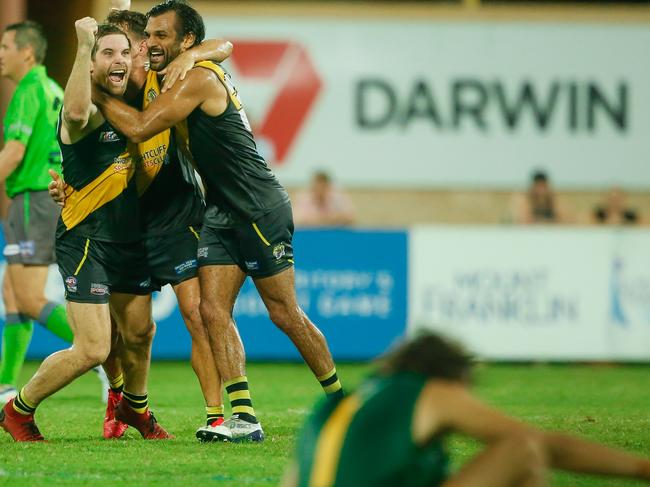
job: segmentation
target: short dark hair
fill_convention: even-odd
[[[425,332],[400,343],[378,360],[378,370],[381,374],[388,375],[403,372],[417,373],[432,379],[439,379],[464,382],[470,379],[473,361],[470,355],[460,346],[433,333]]]
[[[536,170],[532,175],[532,180],[534,183],[543,182],[548,182],[549,178],[546,172],[542,170]]]
[[[98,46],[98,44],[101,38],[110,35],[119,34],[125,37],[130,48],[131,46],[129,38],[123,30],[115,24],[103,23],[98,26],[97,32],[95,36],[95,43],[91,52],[91,57],[94,61]]]
[[[147,21],[147,17],[143,13],[127,10],[112,10],[105,21],[106,23],[113,24],[134,35],[140,40],[145,39],[145,29]]]
[[[313,179],[316,180],[321,181],[325,183],[331,183],[331,178],[328,172],[327,172],[323,170],[319,170],[315,172],[314,171]]]
[[[174,11],[176,15],[176,28],[179,38],[189,34],[194,34],[195,37],[193,47],[199,44],[205,39],[205,28],[203,20],[200,14],[193,8],[182,0],[167,0],[156,5],[149,10],[146,15],[147,19],[158,16],[170,11]]]
[[[47,50],[47,40],[44,34],[42,26],[38,23],[30,20],[27,20],[22,22],[9,25],[5,28],[5,32],[11,31],[15,31],[15,43],[18,49],[22,49],[28,46],[32,47],[36,63],[41,64],[45,58]]]

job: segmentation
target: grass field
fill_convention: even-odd
[[[194,431],[203,421],[204,413],[201,395],[189,364],[157,362],[152,367],[150,393],[152,408],[159,420],[177,439],[167,442],[146,442],[130,429],[124,440],[108,441],[100,440],[103,406],[99,399],[99,382],[89,373],[43,404],[37,414],[38,424],[49,442],[45,444],[15,444],[5,432],[0,432],[0,484],[36,486],[41,485],[73,485],[113,482],[130,485],[171,485],[262,486],[277,485],[290,455],[296,432],[312,404],[320,397],[319,389],[305,366],[290,364],[250,364],[248,373],[256,410],[263,424],[268,439],[260,445],[200,444],[194,439]],[[650,395],[648,391],[650,366],[597,367],[593,366],[531,366],[491,365],[480,367],[477,372],[477,393],[488,402],[543,428],[565,430],[650,456]],[[559,474],[554,476],[552,486],[633,486],[639,483]],[[456,464],[460,463],[476,451],[477,445],[462,438],[454,438],[448,446]],[[348,387],[358,383],[368,368],[361,365],[339,364],[339,374]],[[21,379],[25,380],[35,371],[36,363],[25,368]]]

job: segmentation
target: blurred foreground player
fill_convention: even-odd
[[[202,61],[168,91],[155,98],[142,112],[103,92],[93,94],[93,99],[110,122],[134,142],[140,142],[187,119],[190,150],[207,190],[207,207],[198,249],[199,276],[201,289],[201,315],[209,333],[212,351],[231,403],[233,415],[224,424],[199,428],[196,436],[202,441],[261,441],[265,437],[254,410],[246,377],[244,349],[232,316],[235,300],[247,275],[251,276],[272,320],[293,342],[326,392],[335,396],[343,393],[325,337],[299,307],[295,293],[292,238],[293,226],[291,205],[287,193],[259,154],[241,102],[228,74],[216,63]],[[151,69],[159,72],[182,53],[203,39],[205,30],[202,18],[194,9],[177,0],[171,0],[155,6],[148,12],[147,39]]]
[[[471,369],[470,361],[463,351],[432,334],[426,334],[401,344],[381,360],[376,373],[364,381],[356,391],[340,401],[329,400],[320,404],[308,420],[298,440],[295,463],[287,473],[283,486],[334,486],[511,487],[547,485],[547,472],[553,468],[578,472],[650,480],[650,461],[569,435],[541,431],[492,409],[475,398],[468,389]],[[465,434],[484,443],[486,448],[452,476],[448,472],[449,461],[444,444],[445,435],[454,432]]]
[[[49,179],[48,170],[61,172],[61,157],[56,137],[56,125],[63,98],[63,91],[55,81],[48,77],[43,63],[47,48],[47,41],[39,24],[30,21],[9,25],[3,33],[0,49],[0,74],[17,84],[4,120],[5,145],[0,154],[0,182],[4,182],[11,202],[4,228],[6,244],[4,255],[8,264],[4,279],[3,290],[6,318],[3,330],[0,375],[0,406],[15,396],[18,377],[32,336],[34,320],[70,344],[73,338],[64,306],[50,301],[44,296],[49,266],[56,261],[54,249],[56,225],[61,210],[50,200],[47,191]]]
[[[98,85],[117,96],[124,95],[131,67],[130,43],[126,35],[118,27],[106,24],[98,27],[94,19],[84,18],[75,23],[78,45],[74,66],[66,87],[58,137],[63,157],[63,172],[68,184],[67,201],[57,228],[56,251],[61,275],[64,281],[68,311],[75,334],[73,347],[47,357],[37,372],[17,396],[0,411],[0,424],[17,441],[42,441],[43,437],[36,426],[33,415],[40,402],[62,388],[91,367],[106,361],[111,345],[111,312],[124,342],[122,361],[125,378],[125,400],[120,402],[116,416],[139,430],[144,439],[163,439],[171,437],[158,424],[148,408],[147,381],[154,327],[147,304],[148,292],[142,285],[149,281],[139,229],[137,188],[133,176],[137,148],[127,147],[127,141],[109,125],[90,100],[91,86]]]

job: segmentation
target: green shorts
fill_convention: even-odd
[[[198,272],[197,261],[197,250],[199,239],[200,226],[195,227],[191,226],[185,230],[167,236],[146,237],[144,241],[147,263],[152,280],[153,287],[159,288],[167,284],[174,286],[186,280],[196,277]]]
[[[60,273],[64,282],[66,300],[74,302],[100,304],[107,303],[112,292],[141,295],[151,294],[152,283],[147,266],[142,241],[124,243],[104,242],[67,233],[56,240],[56,255]]]
[[[292,266],[294,262],[292,242],[294,228],[291,207],[289,203],[275,209],[253,222],[238,222],[231,228],[215,228],[208,226],[209,222],[205,223],[201,232],[197,255],[199,267],[213,265],[237,265],[248,275],[254,278],[261,278],[273,276]]]
[[[19,193],[12,200],[8,210],[8,214],[4,229],[6,245],[3,253],[9,264],[39,265],[48,266],[56,261],[54,248],[57,223],[61,210],[52,199],[47,191]]]

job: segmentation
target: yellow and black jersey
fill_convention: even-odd
[[[289,201],[288,195],[257,150],[256,144],[240,100],[227,72],[216,63],[205,61],[195,65],[215,73],[228,92],[229,96],[227,108],[223,113],[217,116],[208,116],[199,106],[190,114],[187,120],[189,135],[189,147],[206,188],[206,198],[209,206],[215,205],[223,210],[248,221],[254,221],[261,216]],[[209,224],[207,217],[204,224]]]
[[[164,131],[138,145],[138,159],[136,163],[136,180],[140,201],[142,229],[145,236],[160,236],[200,224],[203,218],[204,204],[202,195],[195,177],[193,165],[188,156],[186,122],[182,122],[179,126]],[[143,110],[159,95],[160,89],[157,73],[149,70],[142,94],[139,98]]]
[[[68,232],[96,240],[112,242],[131,242],[141,238],[138,205],[138,196],[135,181],[133,177],[135,168],[132,156],[136,147],[127,148],[127,140],[106,122],[72,145],[61,142],[60,121],[57,135],[62,155],[62,170],[66,186],[65,192],[66,202],[61,214],[57,230],[57,238]]]

